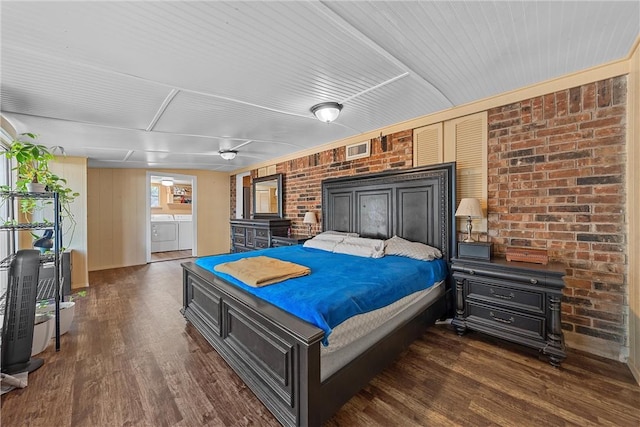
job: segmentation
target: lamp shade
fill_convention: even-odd
[[[311,108],[311,112],[315,115],[317,119],[324,122],[329,123],[337,119],[343,106],[341,104],[334,102],[326,102],[315,105]]]
[[[462,217],[481,218],[483,215],[481,206],[479,200],[474,198],[463,198],[460,202],[455,214],[456,217]]]
[[[308,224],[317,224],[317,218],[315,213],[310,211],[308,212],[306,212],[303,221],[303,223]]]

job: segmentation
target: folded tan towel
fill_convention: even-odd
[[[245,258],[236,261],[215,265],[214,270],[223,273],[228,274],[250,286],[255,287],[260,287],[293,278],[310,274],[310,268],[301,265],[264,256],[259,256],[255,257]]]

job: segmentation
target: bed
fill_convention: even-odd
[[[183,263],[183,314],[227,362],[283,425],[321,425],[426,330],[427,326],[451,314],[453,300],[450,281],[448,277],[427,295],[419,295],[414,304],[393,322],[384,323],[356,341],[328,354],[323,345],[326,337],[326,331],[250,293],[227,278],[191,262]],[[455,162],[432,166],[326,180],[322,182],[322,209],[323,229],[357,233],[363,237],[386,239],[395,235],[440,249],[446,263],[455,256]],[[277,251],[281,247],[264,251]]]

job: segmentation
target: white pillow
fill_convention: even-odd
[[[311,239],[309,240],[313,240],[320,241],[318,240],[327,241],[338,242],[342,242],[347,236],[340,234],[332,234],[322,233],[315,236]]]
[[[343,241],[337,244],[332,252],[372,258],[380,258],[384,256],[384,241],[379,239],[372,239],[356,237],[346,237]]]
[[[334,248],[339,242],[335,241],[318,239],[312,238],[304,242],[303,247],[318,249],[330,252],[333,252]]]
[[[326,232],[319,234],[312,238],[305,241],[302,247],[308,247],[327,251],[332,252],[337,244],[343,241],[347,236],[343,234],[338,234],[330,232]]]
[[[339,231],[329,230],[318,234],[318,236],[338,235],[340,236],[359,237],[359,233],[349,232],[343,232]]]
[[[419,260],[429,261],[438,258],[442,258],[442,252],[438,249],[419,242],[413,242],[393,235],[393,237],[385,241],[385,255],[395,255],[404,256]]]

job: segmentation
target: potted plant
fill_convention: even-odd
[[[13,140],[9,149],[5,152],[5,156],[10,159],[16,159],[17,164],[14,169],[17,171],[16,191],[43,192],[51,178],[51,173],[48,166],[49,162],[55,158],[47,147],[32,142],[19,139]],[[31,138],[34,142],[38,135],[31,133],[24,133],[19,136]]]
[[[32,133],[22,133],[19,138],[13,140],[9,149],[4,152],[5,157],[16,160],[17,165],[13,168],[17,173],[17,179],[13,190],[19,192],[40,192],[44,191],[57,192],[63,218],[69,218],[71,230],[75,228],[75,220],[69,206],[79,194],[68,187],[66,180],[51,172],[49,168],[49,162],[55,159],[53,152],[57,147],[52,150],[43,145],[34,143],[38,136]],[[21,213],[31,214],[38,209],[38,200],[31,198],[24,198],[20,200]],[[10,186],[1,186],[0,191],[11,191]]]

